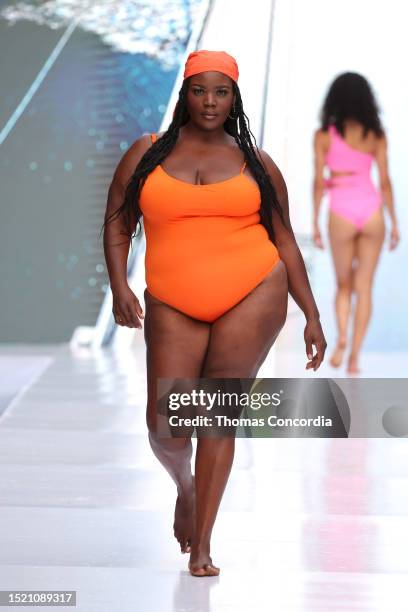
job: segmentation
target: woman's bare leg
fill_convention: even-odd
[[[255,377],[286,320],[288,291],[286,267],[281,260],[262,282],[238,304],[214,322],[211,327],[208,350],[201,374],[202,378],[250,378]],[[197,576],[217,575],[220,569],[213,565],[210,555],[210,542],[211,534],[223,493],[228,479],[233,461],[235,445],[235,437],[202,437],[197,439],[197,448],[195,468],[196,494],[196,525],[190,558],[190,571]]]
[[[146,291],[145,296],[145,307],[144,332],[146,343],[148,400],[146,417],[151,448],[158,459],[166,469],[176,484],[178,493],[175,510],[174,531],[182,552],[189,552],[193,535],[194,485],[191,469],[192,446],[191,437],[181,438],[165,438],[157,436],[157,378],[199,378],[208,343],[210,330],[209,324],[192,319],[154,298]]]
[[[356,249],[356,240],[358,233],[357,228],[350,222],[331,212],[329,214],[329,225],[328,227],[332,258],[334,266],[337,286],[335,298],[335,308],[337,328],[337,343],[329,361],[333,367],[339,367],[342,362],[343,356],[347,341],[347,333],[352,304],[352,280],[353,272],[352,267]]]
[[[357,239],[357,260],[358,264],[354,274],[353,289],[356,294],[356,305],[354,315],[354,319],[352,343],[348,363],[348,373],[357,373],[360,371],[358,367],[358,358],[362,343],[367,330],[372,311],[372,289],[375,272],[384,240],[385,232],[385,227],[382,210],[380,209],[369,219],[361,231]]]

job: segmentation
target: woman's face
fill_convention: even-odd
[[[235,97],[233,92],[232,79],[220,72],[212,71],[208,71],[191,76],[187,96],[187,107],[191,121],[198,125],[201,129],[212,130],[217,128],[224,123],[231,110]]]

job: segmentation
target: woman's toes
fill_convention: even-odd
[[[212,576],[218,576],[220,572],[220,568],[216,567],[211,563],[204,564],[203,566],[194,569],[191,563],[188,564],[190,574],[197,577]]]
[[[206,575],[209,575],[214,576],[219,575],[221,569],[211,564],[207,564],[205,565],[204,564],[204,569],[205,569],[207,573]]]
[[[204,568],[200,568],[196,570],[190,570],[190,573],[192,576],[201,577],[206,575]]]

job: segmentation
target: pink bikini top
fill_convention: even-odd
[[[330,146],[326,156],[326,163],[330,170],[336,172],[351,172],[357,174],[370,173],[372,162],[375,157],[371,154],[360,151],[348,145],[338,132],[334,125],[330,125],[328,129],[331,139]]]

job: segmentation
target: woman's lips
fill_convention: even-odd
[[[205,119],[210,120],[214,120],[217,116],[216,114],[202,113],[202,115]]]

